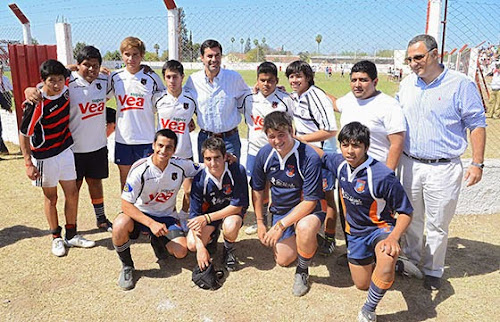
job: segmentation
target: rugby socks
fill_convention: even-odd
[[[59,226],[55,229],[50,231],[51,234],[53,239],[57,238],[61,238],[61,234],[62,228],[63,227]]]
[[[116,245],[113,244],[114,247],[121,261],[123,266],[135,267],[131,257],[131,253],[130,250],[131,240],[128,240],[127,242],[120,246]]]
[[[231,242],[224,238],[224,247],[225,249],[228,253],[233,251],[235,242]]]
[[[331,242],[335,242],[335,232],[332,233],[328,232],[325,230],[325,239],[326,239]]]
[[[106,222],[106,218],[104,208],[103,198],[99,198],[101,199],[92,199],[91,201],[93,205],[95,214],[96,216],[97,222],[100,223]]]
[[[303,274],[301,273],[309,274],[308,269],[309,266],[312,258],[306,258],[298,254],[298,264],[296,270],[296,274]]]
[[[385,294],[388,289],[393,285],[393,281],[383,281],[374,274],[373,273],[372,278],[368,292],[367,300],[363,306],[363,309],[370,312],[375,312],[377,306],[380,301]]]
[[[66,235],[65,233],[65,238],[68,240],[72,239],[76,234],[76,224],[66,224],[65,227]]]

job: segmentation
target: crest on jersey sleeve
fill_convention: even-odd
[[[289,177],[293,177],[295,174],[295,169],[294,165],[289,164],[288,166],[287,164],[285,171],[286,171],[286,175]]]
[[[132,192],[133,190],[132,186],[128,183],[127,182],[124,186],[123,191],[126,192]]]
[[[102,89],[102,85],[99,83],[97,83],[96,86],[98,90],[101,90]]]
[[[146,85],[147,81],[145,78],[141,78],[141,83],[142,85]]]
[[[278,102],[273,101],[272,104],[272,108],[277,108],[278,106]]]
[[[356,180],[355,188],[356,192],[360,193],[364,192],[366,184],[366,181],[359,179]]]
[[[178,173],[177,172],[173,172],[171,175],[171,177],[173,181],[177,180],[178,176]]]
[[[184,102],[183,107],[185,110],[189,109],[189,103],[185,103]]]

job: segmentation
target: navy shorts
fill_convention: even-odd
[[[118,165],[131,165],[138,160],[149,156],[153,153],[152,144],[129,145],[116,142],[115,145],[115,163]]]
[[[349,234],[346,234],[347,242],[347,253],[348,259],[351,264],[364,266],[371,264],[375,262],[375,247],[379,241],[386,239],[392,231],[394,227],[392,226],[382,228],[378,228],[366,235],[362,236],[353,236]]]
[[[280,242],[295,235],[295,225],[294,225],[287,227],[278,241],[279,242]],[[272,226],[273,226],[280,220],[287,216],[292,210],[290,210],[290,211],[286,213],[281,215],[279,214],[273,214],[272,217]],[[316,211],[309,215],[313,215],[317,217],[320,221],[322,224],[324,221],[326,216],[325,212],[321,211]]]
[[[177,219],[169,216],[164,217],[160,217],[154,216],[148,214],[144,214],[156,221],[160,223],[164,223],[169,231],[166,236],[170,241],[178,237],[183,237],[185,235]],[[134,220],[134,227],[133,231],[129,235],[129,239],[137,239],[141,232],[147,232],[151,235],[153,235],[150,229],[146,226]]]
[[[96,151],[85,153],[74,153],[76,173],[77,173],[77,180],[83,180],[84,177],[88,178],[99,179],[103,179],[109,177],[108,156],[108,151],[106,146]]]

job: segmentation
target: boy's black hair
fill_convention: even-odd
[[[257,75],[264,74],[271,74],[278,78],[278,70],[275,64],[271,62],[262,62],[258,67],[257,71]]]
[[[183,66],[179,61],[175,60],[167,60],[169,61],[165,62],[162,68],[162,74],[164,78],[165,76],[166,70],[174,71],[179,73],[182,77],[184,74],[184,70]]]
[[[161,136],[174,140],[174,147],[176,148],[177,146],[178,138],[176,134],[172,130],[168,129],[161,129],[157,131],[154,138],[154,142],[155,144],[159,136]]]
[[[372,62],[367,60],[363,60],[353,65],[350,75],[352,76],[352,74],[358,72],[365,73],[369,76],[372,81],[376,79],[378,77],[376,65]]]
[[[263,131],[267,134],[268,129],[284,131],[285,130],[293,134],[292,121],[292,117],[288,113],[281,111],[275,111],[265,116],[263,126]]]
[[[225,143],[221,138],[215,137],[210,137],[205,140],[202,144],[201,150],[201,154],[203,157],[206,150],[216,151],[220,151],[223,157],[226,155],[226,147]]]
[[[351,122],[344,126],[340,132],[338,136],[338,140],[340,144],[346,142],[351,143],[349,142],[363,143],[367,149],[370,144],[370,130],[359,122]]]
[[[301,60],[297,60],[289,64],[286,69],[286,75],[288,79],[290,75],[298,73],[303,72],[307,79],[308,79],[309,85],[310,86],[314,85],[314,73],[310,65],[306,62]]]
[[[65,66],[60,62],[56,60],[52,59],[50,59],[43,62],[40,67],[40,74],[43,81],[44,81],[51,75],[63,75],[64,77],[68,77],[69,73]]]
[[[206,48],[214,48],[216,47],[220,49],[221,55],[222,53],[222,48],[221,44],[217,41],[212,39],[206,39],[202,44],[200,48],[200,52],[201,56],[203,56]]]
[[[84,46],[78,53],[76,58],[77,62],[77,64],[81,64],[84,60],[95,59],[93,58],[98,59],[100,66],[102,63],[102,57],[99,50],[96,48],[92,46]]]

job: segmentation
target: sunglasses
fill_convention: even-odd
[[[421,61],[426,57],[428,53],[437,48],[431,48],[433,49],[429,49],[425,54],[421,54],[413,56],[414,57],[409,57],[405,58],[405,62],[408,64],[409,64],[413,61],[417,63]]]

